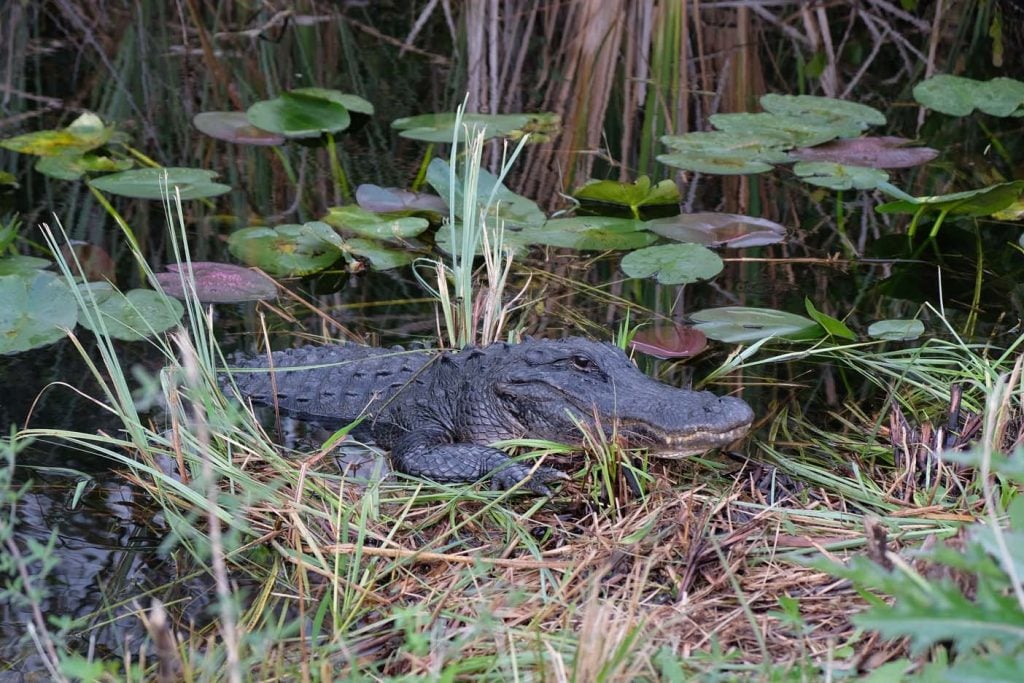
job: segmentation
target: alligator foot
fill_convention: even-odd
[[[491,490],[508,490],[524,480],[523,488],[543,496],[552,496],[551,491],[546,484],[565,481],[569,479],[568,475],[556,469],[544,466],[538,467],[535,472],[529,464],[511,461],[500,466],[491,473]]]

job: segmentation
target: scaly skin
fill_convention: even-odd
[[[647,377],[615,346],[577,337],[558,341],[529,339],[517,345],[497,344],[454,353],[426,350],[387,349],[348,345],[296,349],[272,353],[272,374],[266,356],[238,359],[230,375],[242,396],[302,418],[346,424],[361,417],[380,446],[390,451],[396,470],[442,482],[476,481],[490,474],[493,488],[508,488],[529,477],[526,488],[547,495],[546,484],[565,477],[559,471],[541,466],[534,471],[487,444],[506,439],[539,438],[566,443],[581,443],[580,426],[622,436],[629,445],[648,446],[657,457],[681,457],[726,445],[746,433],[754,417],[750,407],[740,399],[674,388]],[[225,390],[232,383],[224,377]]]

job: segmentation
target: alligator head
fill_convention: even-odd
[[[590,429],[600,428],[609,436],[614,433],[625,439],[628,445],[649,447],[656,456],[674,458],[696,454],[730,443],[748,432],[754,416],[751,408],[741,399],[675,388],[651,379],[642,373],[617,346],[579,338],[557,341],[538,340],[512,347],[504,367],[488,372],[494,379],[493,389],[506,414],[513,416],[523,433],[563,442],[580,435],[580,426]]]

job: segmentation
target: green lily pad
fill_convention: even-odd
[[[647,175],[641,175],[633,184],[608,180],[592,180],[574,191],[573,196],[585,205],[592,204],[628,207],[634,218],[639,218],[639,207],[646,206],[677,205],[680,200],[680,194],[674,181],[669,179],[663,180],[652,187],[650,179]]]
[[[823,333],[821,326],[813,320],[788,312],[769,309],[742,307],[723,307],[703,310],[691,315],[695,327],[705,333],[709,338],[728,343],[745,343],[771,337],[777,337],[802,340],[820,338]]]
[[[87,173],[111,173],[124,171],[130,169],[134,166],[134,161],[130,159],[116,159],[105,155],[88,152],[84,154],[72,153],[56,156],[47,156],[39,158],[34,166],[36,171],[47,176],[69,181],[77,180]]]
[[[645,230],[645,224],[638,220],[609,217],[573,217],[547,220],[542,226],[533,226],[522,230],[506,229],[506,240],[525,245],[536,245],[567,248],[588,251],[627,250],[647,246],[658,238]]]
[[[909,341],[917,339],[924,333],[925,329],[924,325],[920,320],[914,319],[901,320],[897,319],[877,321],[869,326],[867,332],[868,336],[878,339],[890,341]]]
[[[678,242],[690,242],[707,246],[727,246],[731,248],[744,248],[767,245],[782,241],[786,233],[785,226],[763,218],[735,214],[706,212],[698,212],[647,221],[646,226],[649,231]]]
[[[824,120],[838,123],[845,120],[855,122],[861,131],[872,125],[885,125],[886,119],[882,112],[863,104],[831,98],[806,95],[786,95],[770,93],[762,96],[759,103],[766,112],[782,115],[805,118],[810,117],[819,117]],[[854,137],[844,135],[840,137]]]
[[[458,132],[460,143],[466,140],[466,128],[482,130],[485,140],[500,137],[504,137],[514,141],[519,139],[525,134],[530,133],[530,144],[550,140],[560,129],[561,119],[556,113],[532,113],[492,115],[488,114],[467,113],[462,116],[463,129]],[[451,143],[455,138],[456,113],[434,113],[396,119],[391,125],[403,137],[433,143]]]
[[[252,124],[249,120],[245,112],[210,111],[197,114],[193,117],[193,125],[201,132],[213,138],[237,144],[244,144],[260,146],[275,146],[283,144],[286,140],[283,135],[264,130]]]
[[[292,224],[280,225],[275,228],[261,227],[249,227],[232,233],[228,238],[229,251],[238,259],[250,265],[257,266],[269,274],[277,276],[301,276],[320,271],[334,263],[341,255],[341,248],[328,237],[328,233],[340,240],[331,227],[321,222],[313,222],[303,225]]]
[[[246,113],[249,122],[258,128],[283,135],[287,138],[316,138],[325,133],[334,133],[342,131],[349,127],[351,119],[346,107],[335,101],[318,96],[293,91],[282,93],[278,98],[258,102],[249,107]]]
[[[111,288],[109,290],[101,289],[96,295],[98,310],[102,327],[110,337],[124,341],[138,341],[162,332],[178,324],[182,317],[184,311],[180,302],[154,290],[135,289],[123,294]],[[82,326],[96,334],[100,334],[102,330],[94,326],[94,317],[83,315],[80,321]]]
[[[0,277],[0,300],[3,304],[0,308],[0,354],[7,355],[47,345],[59,340],[65,335],[65,330],[73,328],[76,324],[78,311],[74,297],[64,281],[51,272],[39,270]]]
[[[1024,82],[1007,78],[996,78],[986,82],[964,77],[942,74],[918,83],[914,88],[913,93],[916,100],[923,105],[938,112],[954,116],[965,116],[971,114],[976,108],[985,113],[1000,117],[1024,115]]]
[[[29,274],[49,266],[51,262],[45,259],[24,255],[14,254],[0,258],[0,276],[17,275]]]
[[[686,170],[718,174],[744,174],[765,172],[771,169],[773,164],[788,163],[789,158],[785,151],[792,143],[789,137],[777,131],[764,130],[750,133],[727,132],[723,131],[695,132],[677,136],[663,136],[660,140],[674,152],[657,157],[662,163]]]
[[[98,116],[86,111],[65,128],[39,131],[0,140],[0,147],[21,153],[42,156],[57,156],[67,154],[80,154],[107,144],[115,137],[116,130],[113,126],[105,127]]]
[[[720,131],[732,134],[769,139],[773,137],[784,140],[786,148],[812,146],[824,143],[839,137],[850,137],[859,135],[862,129],[858,122],[845,119],[828,119],[817,116],[799,116],[763,113],[736,113],[712,115],[708,121]]]
[[[305,87],[291,90],[290,93],[317,97],[334,102],[343,106],[346,110],[368,116],[372,116],[375,111],[373,104],[367,100],[359,96],[332,89],[321,88],[317,87]]]
[[[662,284],[685,284],[713,278],[725,267],[719,256],[702,245],[686,243],[651,246],[636,250],[623,257],[620,268],[629,276],[636,278],[653,277]]]
[[[248,301],[274,299],[277,295],[277,285],[265,275],[259,272],[232,264],[209,262],[191,262],[192,285],[200,302],[205,303],[234,303]],[[181,272],[188,273],[180,264],[168,264],[167,272],[155,274],[156,279],[166,293],[179,299],[186,299],[186,293]]]
[[[855,333],[841,321],[833,317],[818,310],[813,304],[809,298],[805,298],[805,308],[809,316],[823,328],[829,336],[852,340],[856,339]]]
[[[836,163],[819,161],[809,162],[801,161],[794,165],[793,170],[794,174],[811,184],[835,190],[848,190],[853,189],[862,190],[873,189],[888,181],[889,177],[887,173],[879,169],[855,166],[849,166]]]
[[[943,195],[915,197],[909,200],[898,200],[879,205],[876,210],[882,213],[915,213],[927,211],[950,213],[957,215],[978,216],[990,215],[1005,209],[1013,204],[1024,192],[1024,181],[1019,180],[1010,182],[1001,183],[982,188]]]
[[[15,188],[19,187],[16,177],[12,174],[6,171],[0,171],[0,187],[11,187]]]
[[[342,231],[376,239],[403,239],[413,237],[420,234],[429,227],[429,221],[423,218],[413,217],[389,218],[382,217],[353,205],[338,207],[330,207],[328,214],[321,219],[326,223]]]
[[[216,172],[191,168],[145,168],[116,173],[89,180],[90,185],[101,191],[128,197],[159,200],[163,198],[163,193],[168,191],[173,199],[176,188],[182,200],[214,197],[230,191],[230,187],[213,181],[217,176]]]
[[[359,238],[344,239],[344,250],[347,257],[358,257],[368,260],[372,269],[379,271],[402,267],[414,261],[415,255],[405,251],[389,247],[374,240]]]
[[[486,171],[480,170],[476,205],[478,211],[490,202],[488,217],[504,220],[506,229],[517,226],[541,225],[548,219],[536,203],[511,191],[498,181],[496,176]],[[434,158],[429,164],[426,176],[427,181],[444,201],[448,202],[451,195],[451,175],[448,163],[439,158]],[[454,189],[455,206],[451,207],[458,218],[462,218],[465,204],[463,196],[463,184],[460,177],[456,182]]]

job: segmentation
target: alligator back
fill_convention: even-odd
[[[307,347],[273,352],[271,363],[266,355],[249,357],[237,356],[232,359],[231,376],[241,395],[258,404],[276,405],[285,413],[332,422],[346,423],[363,416],[372,418],[414,380],[438,354],[438,350],[369,347],[353,344]],[[226,375],[221,378],[226,392],[231,385]]]

